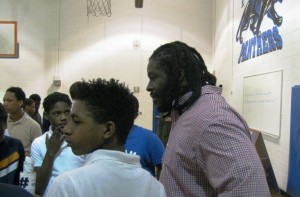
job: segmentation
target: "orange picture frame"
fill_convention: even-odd
[[[0,58],[18,57],[18,52],[17,33],[17,21],[0,21]]]

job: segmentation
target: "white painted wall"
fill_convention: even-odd
[[[237,26],[240,24],[241,14],[237,12],[242,12],[241,5],[242,0],[234,0],[230,1],[216,1],[216,27],[214,43],[215,52],[214,55],[214,67],[219,83],[224,85],[224,90],[223,95],[231,105],[241,113],[243,105],[243,77],[279,70],[283,70],[282,99],[281,128],[280,135],[278,139],[263,134],[263,136],[279,186],[281,189],[286,190],[287,182],[289,153],[290,121],[291,95],[291,88],[295,85],[300,85],[300,68],[299,61],[300,55],[299,51],[300,43],[300,22],[299,18],[300,10],[300,1],[296,0],[284,1],[281,4],[276,2],[275,7],[279,15],[283,16],[283,23],[279,30],[283,40],[283,49],[255,58],[239,64],[237,62],[237,57],[240,52],[240,45],[235,40]],[[270,19],[265,17],[262,24],[262,29],[272,23]]]
[[[148,59],[155,48],[167,42],[178,40],[186,42],[200,51],[209,66],[212,65],[213,18],[211,17],[213,12],[213,0],[157,0],[145,1],[142,9],[135,8],[133,0],[111,0],[112,17],[101,16],[97,17],[91,16],[87,17],[87,0],[33,0],[29,1],[23,0],[0,0],[0,20],[16,20],[18,24],[18,41],[20,45],[20,57],[16,59],[0,59],[1,74],[0,83],[0,97],[9,86],[20,86],[26,91],[27,95],[38,92],[43,98],[48,94],[54,91],[68,92],[69,86],[74,82],[82,79],[101,78],[116,78],[127,83],[131,89],[135,86],[139,86],[141,91],[135,95],[139,98],[142,115],[137,119],[137,123],[151,129],[152,125],[152,101],[145,89],[148,81],[146,71]],[[58,88],[52,85],[53,77],[58,75],[62,78],[62,86]],[[140,48],[136,49],[132,46],[134,40],[139,40],[141,44]]]
[[[223,96],[242,114],[243,97],[243,77],[255,74],[281,69],[283,70],[283,86],[281,126],[281,135],[279,140],[263,135],[280,188],[285,190],[286,186],[288,163],[290,109],[290,95],[292,86],[300,83],[299,46],[299,34],[300,20],[298,20],[300,11],[300,2],[296,0],[285,1],[281,4],[276,5],[277,11],[285,18],[280,32],[284,40],[283,50],[274,52],[248,61],[238,65],[235,57],[237,53],[234,27],[239,23],[240,17],[234,17],[233,11],[240,6],[241,0],[220,0],[216,1],[206,0],[144,0],[144,6],[141,10],[134,7],[134,0],[112,0],[112,16],[87,17],[86,0],[30,0],[0,0],[0,20],[16,20],[18,24],[18,41],[20,45],[20,57],[16,59],[0,59],[1,76],[0,81],[0,98],[9,86],[21,86],[27,94],[38,93],[43,97],[54,91],[68,92],[69,85],[82,78],[89,79],[98,77],[107,78],[114,77],[126,82],[130,87],[139,86],[141,91],[136,94],[140,101],[142,115],[138,118],[137,123],[148,128],[152,128],[152,102],[145,89],[148,81],[146,74],[146,70],[148,58],[155,48],[164,43],[176,40],[181,40],[196,48],[203,56],[211,72],[215,69],[219,84],[224,84]],[[62,86],[58,88],[52,85],[53,77],[57,75],[61,76]],[[141,44],[140,48],[135,49],[132,44],[134,40],[139,40]]]

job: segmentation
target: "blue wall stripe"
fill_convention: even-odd
[[[291,194],[292,196],[299,197],[300,195],[300,85],[299,85],[292,87],[291,108],[291,112],[290,133],[290,143],[289,164],[288,180],[287,187],[287,193]]]

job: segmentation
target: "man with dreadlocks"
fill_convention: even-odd
[[[169,197],[176,196],[259,196],[261,197],[270,195],[263,166],[252,142],[250,132],[246,122],[225,100],[221,95],[221,88],[216,86],[216,80],[215,76],[208,72],[206,65],[200,54],[193,48],[181,42],[177,41],[160,46],[151,56],[147,69],[149,81],[147,88],[154,103],[160,112],[172,111],[172,127],[163,159],[163,165],[160,180],[162,182]]]

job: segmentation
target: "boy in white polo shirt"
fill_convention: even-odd
[[[77,156],[73,154],[71,148],[67,146],[63,139],[61,129],[66,125],[68,120],[70,116],[70,112],[72,103],[68,95],[59,92],[55,92],[45,97],[43,104],[44,112],[45,116],[49,121],[51,123],[50,130],[48,131],[38,138],[34,140],[31,146],[31,156],[34,161],[35,171],[37,172],[36,183],[36,187],[35,191],[37,195],[42,195],[47,193],[47,189],[53,181],[55,177],[68,170],[76,168],[82,166],[84,161],[83,157]]]
[[[124,146],[129,132],[133,124],[136,113],[133,102],[132,95],[124,83],[120,83],[114,79],[107,81],[103,79],[94,79],[96,80],[77,82],[70,87],[70,94],[74,102],[72,108],[70,120],[63,130],[66,141],[71,148],[74,154],[79,155],[87,154],[85,164],[81,167],[64,173],[55,179],[48,192],[46,197],[95,197],[99,196],[116,197],[166,197],[165,192],[161,183],[157,180],[147,171],[142,168],[140,162],[140,157],[136,155],[126,154]]]

